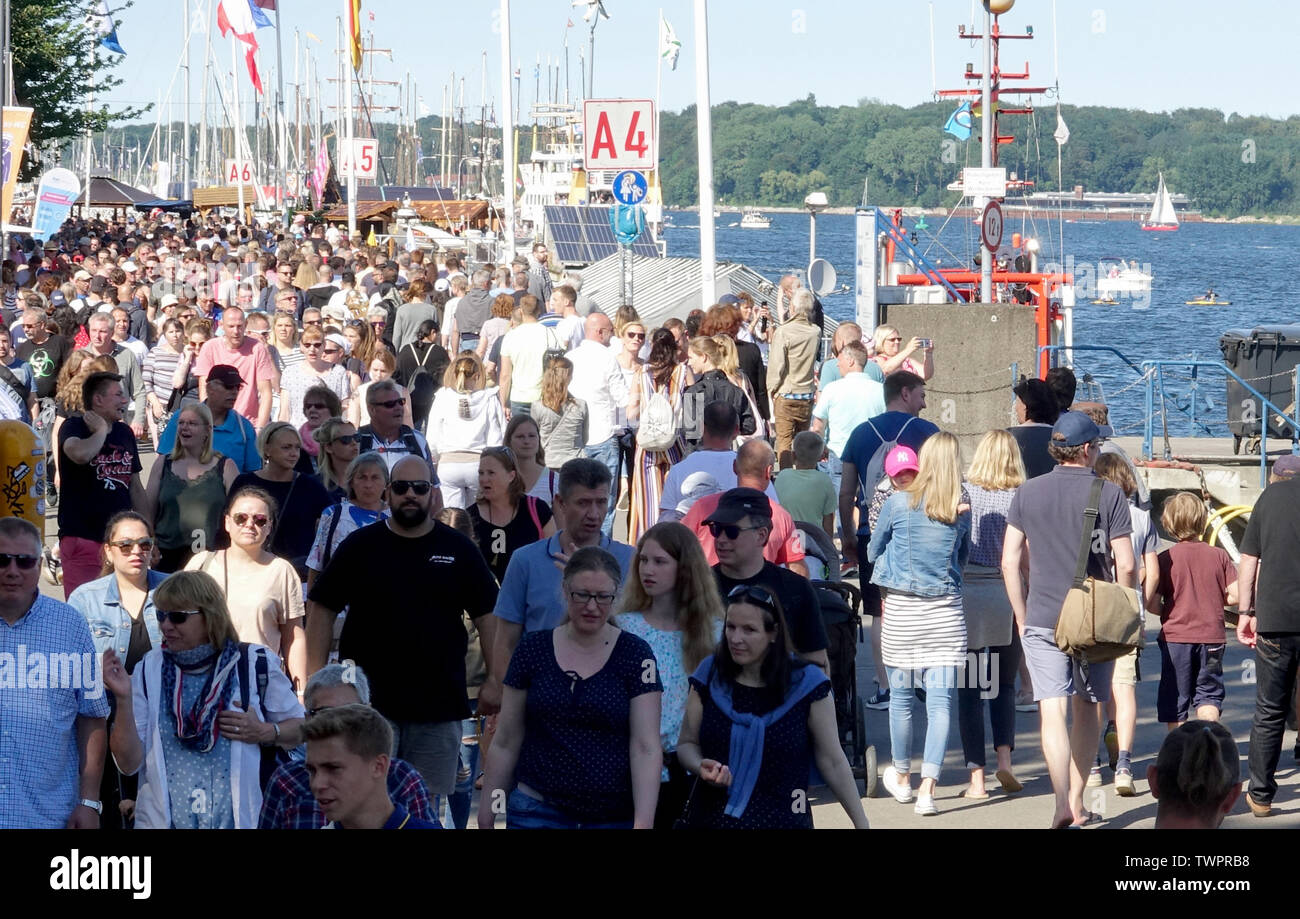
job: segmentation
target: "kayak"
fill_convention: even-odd
[[[1204,306],[1223,305],[1231,305],[1233,301],[1215,298],[1215,299],[1200,298],[1185,301],[1186,305]]]

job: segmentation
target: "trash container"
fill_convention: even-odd
[[[1300,325],[1260,326],[1249,330],[1227,330],[1220,338],[1220,348],[1226,365],[1254,390],[1280,409],[1293,416],[1296,412],[1294,370],[1300,363]],[[1261,430],[1260,419],[1265,413],[1258,397],[1229,375],[1226,386],[1227,420],[1237,446],[1245,438],[1259,438]],[[1290,440],[1295,436],[1292,426],[1271,410],[1269,416],[1268,436]]]

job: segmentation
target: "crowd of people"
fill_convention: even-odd
[[[1092,483],[1100,482],[1099,538],[1088,563],[1098,576],[1141,587],[1144,609],[1162,616],[1160,718],[1172,727],[1216,719],[1222,704],[1223,603],[1259,601],[1259,627],[1242,617],[1275,697],[1252,731],[1250,807],[1266,811],[1298,652],[1288,636],[1285,565],[1269,562],[1254,596],[1244,566],[1286,550],[1282,523],[1250,523],[1241,585],[1225,555],[1200,542],[1199,500],[1169,502],[1161,523],[1180,542],[1162,554],[1130,464],[1051,379],[1017,386],[1021,425],[988,433],[965,469],[956,437],[920,417],[934,366],[931,341],[842,322],[823,359],[819,304],[791,275],[774,310],[740,293],[655,328],[628,307],[605,310],[583,295],[581,274],[553,272],[544,245],[502,266],[359,246],[331,227],[288,234],[200,219],[76,224],[3,264],[0,416],[31,422],[48,449],[48,501],[57,507],[57,542],[20,518],[0,518],[0,652],[74,655],[100,682],[0,689],[17,729],[0,736],[0,752],[25,765],[0,791],[0,826],[249,828],[616,827],[811,828],[810,788],[824,785],[856,828],[868,825],[845,745],[854,631],[823,612],[818,582],[858,572],[878,682],[862,701],[889,714],[891,760],[881,780],[890,795],[932,817],[955,699],[970,798],[987,798],[984,702],[989,701],[998,784],[1014,794],[1015,715],[1029,697],[1037,704],[1059,827],[1092,822],[1081,797],[1102,737],[1098,706],[1115,697],[1106,736],[1117,793],[1132,793],[1135,655],[1082,670],[1053,640]],[[1225,804],[1219,752],[1179,729],[1180,747],[1151,768],[1150,787],[1186,820]],[[927,713],[919,789],[911,784],[913,697]],[[62,584],[67,604],[39,595],[40,574]],[[140,445],[157,453],[146,476]],[[623,497],[627,529],[613,525]]]

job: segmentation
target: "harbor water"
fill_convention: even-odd
[[[1175,233],[1142,232],[1136,222],[1028,222],[1007,218],[1006,239],[1014,232],[1041,240],[1040,268],[1053,261],[1073,273],[1079,287],[1074,315],[1075,345],[1113,345],[1136,364],[1154,359],[1222,360],[1217,341],[1224,330],[1300,322],[1300,306],[1285,293],[1286,277],[1300,250],[1300,227],[1251,224],[1184,223]],[[726,210],[716,222],[718,260],[742,262],[774,280],[808,262],[809,217],[800,214],[776,213],[768,230],[740,229],[738,212]],[[1167,370],[1165,395],[1170,435],[1227,435],[1224,374],[1202,370],[1195,385],[1186,370]],[[1099,389],[1079,394],[1110,402],[1112,423],[1119,434],[1140,434],[1145,416],[1145,393],[1136,373],[1110,354],[1075,352],[1076,375],[1091,374]],[[978,228],[966,220],[925,217],[930,228],[917,231],[918,243],[940,267],[967,266],[978,249]],[[1134,261],[1154,276],[1150,293],[1109,306],[1091,304],[1099,260],[1118,258]],[[834,265],[841,284],[852,284],[855,255],[854,216],[825,213],[817,218],[817,254]],[[697,214],[677,211],[666,231],[669,256],[698,256],[699,234]],[[854,293],[848,289],[822,298],[827,314],[840,320],[854,318]],[[1189,306],[1184,303],[1212,288],[1232,305]],[[1190,407],[1195,401],[1197,425],[1191,424]],[[917,220],[905,217],[904,223],[910,230]]]

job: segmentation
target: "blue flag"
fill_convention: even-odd
[[[114,22],[108,4],[108,0],[101,0],[98,9],[90,14],[88,24],[99,38],[99,42],[102,47],[112,52],[124,55],[126,53],[119,43]]]
[[[966,101],[954,111],[945,124],[944,131],[963,141],[968,140],[972,132],[972,116],[970,102]]]
[[[256,0],[249,0],[249,5],[253,20],[257,28],[272,27],[273,23]],[[275,9],[272,3],[271,9]]]

